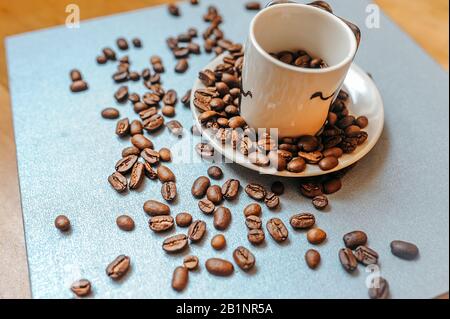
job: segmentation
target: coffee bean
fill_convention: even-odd
[[[170,15],[178,17],[179,15],[180,17],[180,10],[178,6],[174,4],[169,4],[168,6],[168,10],[170,14]]]
[[[308,163],[311,164],[316,164],[320,162],[323,158],[324,157],[322,153],[318,151],[313,151],[315,152],[299,152],[298,155]]]
[[[213,185],[209,187],[208,188],[206,194],[208,200],[209,200],[215,204],[219,204],[223,201],[223,197],[221,187],[220,187],[217,185]]]
[[[128,98],[129,93],[128,92],[128,87],[126,86],[122,86],[115,92],[114,96],[117,101],[117,102],[122,103],[126,102],[126,101]]]
[[[188,227],[192,222],[192,216],[188,213],[185,212],[177,214],[175,219],[177,226],[182,227]]]
[[[174,135],[178,137],[182,136],[183,132],[183,128],[182,124],[178,121],[176,120],[172,120],[174,121],[168,121],[166,125],[170,132]]]
[[[210,177],[214,179],[221,179],[223,177],[223,173],[221,168],[217,166],[212,166],[208,168],[208,173],[209,177]]]
[[[268,192],[265,197],[264,201],[266,205],[269,209],[274,209],[278,207],[280,203],[280,201],[279,197],[275,194],[271,192]]]
[[[211,240],[211,246],[216,250],[221,250],[225,248],[226,246],[226,240],[224,236],[225,235],[219,234],[217,235],[215,235]]]
[[[157,232],[163,232],[173,228],[174,224],[174,219],[170,216],[155,216],[150,218],[149,222],[149,226],[152,231]]]
[[[140,163],[141,162],[136,162],[133,167],[130,178],[129,185],[129,189],[136,189],[140,187],[144,178],[145,172],[144,164]]]
[[[128,50],[129,46],[127,40],[123,38],[119,38],[118,40],[117,38],[117,45],[120,50]]]
[[[352,125],[355,121],[355,120],[354,116],[346,116],[344,117],[338,121],[337,126],[342,129],[344,129]]]
[[[368,292],[371,299],[378,299],[382,300],[385,299],[389,299],[390,295],[390,293],[389,284],[387,280],[381,277],[376,277],[374,278],[373,278],[371,283],[372,287],[371,288],[370,287]]]
[[[196,146],[196,152],[204,159],[210,159],[214,157],[214,149],[210,144],[204,143],[198,143]]]
[[[140,114],[142,112],[146,111],[150,109],[149,106],[144,103],[140,102],[138,102],[134,104],[134,108],[133,108],[136,113]],[[153,109],[149,112],[153,112],[152,116],[153,115],[157,113],[156,108],[151,108]],[[149,118],[151,116],[149,116],[145,118]],[[148,113],[143,113],[146,114]]]
[[[250,198],[257,200],[262,200],[264,199],[266,195],[266,191],[264,187],[261,185],[254,183],[250,183],[252,184],[248,184],[245,188],[245,191]]]
[[[157,172],[159,180],[164,183],[165,182],[176,182],[176,178],[174,174],[167,166],[161,165],[157,168]]]
[[[339,163],[338,159],[332,156],[329,156],[324,158],[319,162],[319,166],[321,170],[326,171],[330,170],[336,167]]]
[[[206,261],[205,266],[208,272],[216,276],[228,276],[232,275],[234,271],[234,267],[233,264],[226,260],[217,258],[211,258]]]
[[[320,144],[317,138],[318,137],[306,135],[308,136],[303,136],[299,138],[298,142],[298,146],[301,151],[308,152],[312,152],[316,150]]]
[[[283,183],[279,181],[275,181],[271,186],[271,190],[274,194],[278,195],[282,195],[284,192],[284,190],[285,188]]]
[[[191,96],[191,90],[188,90],[182,98],[181,101],[183,104],[184,105],[189,107],[190,106]]]
[[[214,203],[207,199],[203,199],[198,202],[198,206],[201,211],[206,214],[209,215],[213,213],[215,209],[215,207]]]
[[[149,106],[158,106],[160,101],[161,101],[161,98],[158,94],[154,93],[145,93],[142,98],[143,102]]]
[[[143,208],[146,213],[151,216],[171,215],[170,214],[170,210],[169,206],[154,200],[150,200],[145,202]]]
[[[108,177],[108,181],[113,188],[118,192],[124,192],[127,188],[127,179],[121,174],[117,172],[115,172],[110,176]]]
[[[140,155],[140,151],[137,147],[133,146],[129,147],[128,147],[122,150],[122,157],[126,157],[130,155],[136,155],[136,156]]]
[[[184,267],[188,269],[189,270],[194,270],[198,267],[199,261],[198,257],[190,255],[188,256],[187,256],[183,259],[183,263]]]
[[[115,167],[117,172],[124,174],[132,170],[133,167],[136,162],[137,162],[138,158],[138,157],[134,155],[130,155],[118,161]]]
[[[247,2],[245,6],[247,10],[252,10],[257,11],[261,9],[261,5],[260,3],[255,1],[250,1],[252,2]]]
[[[224,230],[228,227],[231,222],[232,216],[231,212],[228,208],[221,206],[217,208],[216,209],[214,213],[214,221],[213,223],[215,228],[219,230]]]
[[[290,218],[290,222],[291,226],[295,229],[307,229],[313,227],[315,224],[315,217],[313,214],[307,213],[303,213],[294,215]]]
[[[76,93],[84,91],[88,89],[88,83],[82,80],[78,80],[80,81],[76,81],[71,84],[70,89],[72,92]]]
[[[167,201],[173,201],[177,196],[177,191],[176,184],[173,182],[166,182],[162,184],[161,191],[162,197]]]
[[[234,200],[238,195],[240,187],[240,183],[239,180],[232,179],[228,179],[224,184],[221,189],[221,192],[224,198],[228,200]]]
[[[325,209],[328,205],[328,198],[324,195],[318,195],[320,196],[316,196],[312,199],[312,203],[315,208],[319,210],[321,210]]]
[[[323,183],[323,192],[326,194],[332,194],[338,192],[342,187],[342,183],[340,179],[338,178],[333,178],[328,180]]]
[[[352,251],[348,248],[344,248],[339,251],[339,259],[341,263],[341,264],[346,271],[350,272],[354,271],[357,267],[357,261]]]
[[[80,71],[76,69],[70,71],[70,77],[72,81],[73,82],[80,81],[82,80],[82,76]]]
[[[96,60],[98,64],[103,64],[107,63],[107,59],[104,55],[101,55],[97,56]]]
[[[260,217],[254,215],[250,215],[246,217],[246,219],[245,223],[247,227],[249,230],[256,229],[261,229],[262,227],[262,222],[260,218]]]
[[[294,173],[299,173],[303,172],[306,168],[306,163],[304,159],[300,157],[298,157],[293,159],[288,163],[287,168],[287,170]]]
[[[369,122],[368,118],[365,116],[361,116],[356,119],[355,124],[359,126],[362,129],[366,128],[368,126]]]
[[[75,295],[79,297],[83,297],[88,296],[91,292],[91,284],[89,280],[85,279],[81,279],[76,281],[71,285],[71,290]]]
[[[164,119],[161,114],[156,114],[152,116],[144,121],[144,129],[150,132],[152,132],[156,131],[161,128],[164,124]]]
[[[250,204],[244,208],[244,215],[245,217],[252,216],[260,216],[262,212],[262,209],[260,205],[256,203],[251,203],[253,204]]]
[[[326,232],[319,228],[313,228],[307,232],[307,238],[308,242],[314,245],[318,245],[322,243],[326,240],[327,236]]]
[[[116,60],[116,55],[115,51],[110,48],[104,48],[103,51],[104,56],[109,60],[114,61]]]
[[[216,78],[214,72],[213,72],[209,70],[207,70],[199,72],[199,78],[203,83],[205,86],[210,87],[214,86],[215,84]]]
[[[189,227],[188,231],[188,235],[189,239],[193,242],[197,242],[201,240],[204,236],[206,232],[206,224],[205,222],[200,220],[195,220]]]
[[[129,257],[124,255],[120,255],[106,267],[106,274],[111,278],[114,280],[117,280],[121,278],[128,272],[130,265],[130,259]]]
[[[179,234],[166,238],[164,241],[162,245],[163,250],[169,253],[176,253],[181,251],[185,249],[188,245],[188,237],[184,234]]]
[[[359,246],[365,246],[367,242],[367,235],[362,231],[358,230],[346,234],[343,236],[343,240],[346,247],[351,249],[355,249]]]
[[[58,216],[57,216],[54,222],[55,227],[60,230],[60,231],[65,232],[69,231],[71,227],[70,221],[66,216],[62,215]]]
[[[172,288],[177,291],[179,292],[183,291],[186,287],[188,283],[189,277],[188,269],[182,266],[178,266],[174,271],[172,279]]]
[[[256,261],[254,255],[246,248],[242,246],[240,246],[234,250],[233,255],[234,260],[236,263],[242,270],[247,271],[254,267]]]
[[[133,219],[129,216],[125,215],[120,215],[122,216],[117,217],[116,222],[117,225],[121,230],[126,231],[131,231],[135,228],[135,224]]]
[[[285,241],[288,237],[288,231],[283,222],[278,218],[272,218],[267,222],[266,227],[269,233],[275,241],[280,242],[281,242]]]
[[[156,171],[152,168],[150,163],[146,162],[144,163],[145,173],[145,174],[149,179],[154,180],[158,179],[158,176]]]
[[[323,187],[319,184],[313,183],[305,183],[300,185],[300,191],[302,195],[309,198],[313,198],[317,196],[323,195],[322,188]]]
[[[149,148],[145,148],[140,154],[143,159],[148,163],[151,165],[154,165],[159,163],[159,152]]]
[[[142,46],[142,41],[138,38],[134,38],[132,41],[134,47],[137,48],[141,48]]]
[[[333,147],[328,149],[327,149],[323,151],[323,156],[326,157],[332,156],[333,157],[338,158],[342,157],[343,153],[342,149],[341,149],[338,147]]]
[[[129,120],[128,118],[125,118],[118,121],[116,127],[116,134],[121,137],[124,137],[129,134],[130,127]]]
[[[197,198],[201,198],[205,196],[208,189],[210,185],[210,181],[208,177],[202,176],[195,180],[192,186],[191,191],[192,195]]]
[[[178,73],[184,73],[188,70],[189,66],[188,60],[186,59],[180,59],[177,63],[175,67],[175,72]]]
[[[141,134],[136,134],[131,138],[131,142],[133,145],[141,150],[148,149],[153,149],[154,146],[152,142],[147,138]]]
[[[305,260],[307,264],[310,269],[315,269],[319,266],[321,259],[320,253],[317,251],[313,249],[309,249],[306,253],[305,256]]]
[[[378,255],[375,251],[368,247],[364,246],[360,246],[358,247],[357,247],[354,254],[356,259],[361,263],[367,266],[368,265],[377,264],[378,262]]]
[[[150,57],[150,63],[153,65],[158,64],[162,64],[162,58],[160,56],[154,55]]]
[[[419,254],[419,250],[417,246],[415,244],[403,241],[397,240],[393,241],[392,241],[390,245],[392,254],[402,259],[409,260],[413,260],[417,258]]]

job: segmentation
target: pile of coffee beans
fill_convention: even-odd
[[[270,53],[271,56],[280,61],[287,64],[298,67],[304,68],[319,69],[326,68],[327,66],[326,62],[319,58],[314,58],[307,52],[303,50],[299,50],[297,51],[284,51],[277,53]]]

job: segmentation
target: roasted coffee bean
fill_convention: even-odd
[[[247,10],[252,10],[257,11],[261,9],[261,4],[259,2],[255,1],[250,1],[252,2],[247,2],[245,6]]]
[[[118,40],[117,38],[117,45],[120,50],[128,50],[129,46],[127,40],[123,38],[119,38]]]
[[[316,221],[315,222],[315,217],[313,214],[307,213],[303,213],[294,215],[290,218],[290,222],[291,226],[295,229],[308,229],[314,226]]]
[[[228,200],[232,200],[236,198],[237,198],[239,191],[240,187],[240,183],[239,180],[231,179],[230,179],[226,181],[222,187],[221,192],[224,198]]]
[[[313,198],[320,195],[323,195],[322,188],[323,187],[319,184],[313,183],[305,183],[300,185],[300,191],[302,195],[306,197]]]
[[[219,204],[223,201],[223,197],[221,187],[217,185],[213,185],[209,187],[208,188],[206,194],[208,200],[209,200],[215,204]]]
[[[144,129],[150,132],[153,132],[161,128],[164,124],[164,119],[161,114],[156,114],[144,121]]]
[[[210,181],[208,177],[202,176],[195,180],[192,186],[191,191],[192,195],[197,198],[201,198],[205,196],[208,189],[210,185]]]
[[[177,191],[176,184],[173,182],[166,182],[162,184],[161,189],[161,194],[163,198],[167,201],[173,201],[177,196]]]
[[[190,53],[188,48],[177,48],[173,50],[174,57],[181,60],[182,59],[186,60],[186,62],[188,61],[184,58],[187,58],[189,56],[189,52]]]
[[[326,194],[332,194],[338,192],[342,187],[342,183],[340,179],[338,178],[333,178],[328,180],[323,183],[323,192]]]
[[[121,278],[128,272],[130,265],[130,259],[129,257],[124,255],[120,255],[106,267],[106,274],[111,278],[114,280],[117,280]]]
[[[196,152],[204,159],[210,159],[214,157],[214,149],[210,144],[204,143],[200,143],[196,145]]]
[[[170,216],[155,216],[149,219],[149,226],[152,231],[157,232],[163,232],[173,228],[174,224],[174,219]]]
[[[158,176],[156,171],[152,168],[150,163],[146,162],[144,163],[145,173],[145,174],[149,179],[154,180],[158,179]]]
[[[262,229],[253,229],[248,231],[247,237],[250,243],[254,245],[259,245],[263,243],[265,239],[265,235]]]
[[[332,169],[339,165],[339,163],[338,159],[332,156],[327,156],[329,157],[326,157],[321,160],[320,159],[319,165],[320,169],[324,171],[327,171]]]
[[[315,208],[319,210],[321,210],[325,209],[328,205],[328,198],[324,195],[318,195],[320,196],[316,196],[312,199],[312,203]]]
[[[199,78],[203,83],[205,86],[210,87],[214,86],[215,84],[216,78],[214,72],[213,72],[209,70],[204,70],[206,71],[201,71],[199,74]]]
[[[200,220],[195,220],[189,227],[188,231],[188,235],[189,239],[193,242],[197,242],[201,240],[204,236],[206,232],[206,224],[205,222]]]
[[[242,270],[247,271],[254,267],[256,261],[254,255],[246,248],[242,246],[239,246],[239,247],[235,249],[233,253],[233,257],[235,262]]]
[[[390,245],[392,254],[402,259],[409,260],[413,260],[417,258],[419,254],[419,250],[417,246],[415,244],[403,241],[397,240],[393,241],[392,241]]]
[[[132,81],[139,81],[140,79],[140,74],[137,72],[130,72],[128,76],[128,78]],[[139,96],[135,93],[134,92],[133,96],[129,95],[128,99],[132,102],[135,103],[139,101]]]
[[[234,267],[233,264],[226,260],[217,258],[211,258],[206,261],[205,266],[208,272],[216,276],[228,276],[232,275],[234,271]]]
[[[118,121],[116,127],[116,134],[121,137],[123,137],[129,134],[130,127],[129,120],[128,118],[125,118]]]
[[[176,178],[174,174],[171,169],[166,166],[162,165],[161,165],[157,168],[157,172],[159,180],[164,183],[167,182],[176,182]]]
[[[191,54],[197,54],[197,55],[201,53],[200,45],[199,45],[196,43],[189,43],[187,46],[188,49]]]
[[[365,116],[361,116],[356,119],[355,124],[359,126],[362,129],[366,128],[368,126],[369,122],[368,118]]]
[[[211,246],[216,250],[221,250],[225,248],[226,246],[226,240],[224,235],[220,234],[216,235],[211,239]]]
[[[303,172],[306,168],[306,163],[304,159],[300,157],[298,157],[293,159],[288,163],[287,168],[287,170],[293,173],[299,173]]]
[[[321,259],[320,253],[317,251],[313,249],[309,249],[305,254],[305,260],[307,264],[310,269],[315,269],[319,266]]]
[[[115,51],[110,48],[104,48],[103,51],[104,56],[109,60],[114,61],[116,60],[116,55]]]
[[[118,192],[124,192],[127,188],[127,179],[121,174],[117,172],[114,172],[110,177],[109,175],[108,180],[111,186]]]
[[[147,138],[141,134],[136,134],[131,138],[131,142],[133,145],[141,150],[148,149],[153,149],[154,146],[152,142]]]
[[[327,236],[326,232],[319,228],[313,228],[307,232],[307,238],[308,242],[314,245],[318,245],[322,243],[326,240]]]
[[[159,156],[161,161],[166,162],[170,162],[172,159],[172,155],[170,149],[166,148],[161,148],[159,152]]]
[[[135,227],[135,223],[133,219],[129,216],[125,215],[120,215],[122,216],[117,217],[116,222],[117,225],[121,230],[126,231],[130,231],[134,230]]]
[[[343,236],[343,240],[346,247],[351,249],[355,249],[359,246],[365,246],[367,242],[367,234],[362,231],[358,230],[346,234]]]
[[[172,120],[174,121],[168,121],[166,125],[170,132],[174,135],[178,137],[182,136],[183,132],[183,128],[182,124],[178,121],[176,120]]]
[[[139,188],[142,183],[144,178],[145,172],[144,164],[140,163],[141,162],[136,162],[133,167],[130,178],[129,183],[129,189],[135,189]]]
[[[217,179],[221,179],[223,176],[223,172],[221,168],[217,166],[213,166],[209,167],[207,172],[209,176],[210,177],[217,180]]]
[[[169,253],[176,253],[181,251],[185,249],[188,245],[188,237],[184,234],[179,234],[166,238],[164,241],[162,245],[163,250]]]
[[[117,172],[124,174],[132,170],[133,167],[136,162],[137,162],[138,158],[138,157],[134,155],[130,155],[118,161],[115,167]]]
[[[307,152],[311,152],[315,151],[318,147],[319,146],[319,142],[317,138],[315,136],[311,136],[307,135],[299,138],[298,143],[298,147],[299,147],[301,151]]]
[[[182,98],[181,101],[185,106],[190,106],[191,96],[191,90],[188,90]]]
[[[138,103],[135,103],[133,108],[136,113],[140,114],[142,112],[146,111],[150,109],[150,107],[144,103],[140,102],[136,102]],[[152,115],[156,114],[157,111],[156,108],[152,108],[152,111],[155,113]],[[149,118],[151,116],[149,116],[145,118]],[[142,119],[142,116],[141,117]]]
[[[142,135],[143,131],[143,126],[141,122],[142,121],[137,120],[133,120],[130,125],[130,135],[134,137],[134,136],[138,135]],[[142,138],[139,137],[138,139],[142,141]],[[139,141],[138,142],[139,144]]]
[[[262,222],[260,218],[260,217],[254,215],[250,215],[246,217],[246,219],[245,223],[247,227],[249,230],[256,229],[261,229],[262,227]]]
[[[355,137],[359,136],[359,135],[361,131],[360,127],[356,125],[350,125],[352,126],[348,126],[345,130],[345,135],[348,137]]]
[[[76,93],[84,91],[88,89],[88,83],[82,80],[78,80],[80,81],[76,81],[71,84],[70,89],[72,92]]]
[[[288,237],[288,231],[283,222],[278,218],[272,218],[267,222],[266,227],[269,233],[275,241],[280,242],[281,242],[285,241]]]
[[[70,230],[71,226],[70,220],[65,216],[63,215],[59,215],[61,216],[57,216],[54,222],[55,227],[59,230],[63,232],[66,232]]]
[[[256,203],[251,203],[253,204],[250,204],[244,208],[244,215],[245,217],[252,216],[260,216],[262,212],[262,209],[260,205]]]
[[[175,72],[178,73],[184,73],[188,70],[189,66],[188,60],[186,59],[180,59],[177,63],[175,67]]]
[[[156,151],[150,148],[147,148],[143,150],[140,155],[146,162],[152,165],[158,164],[160,159],[159,156],[159,152]]]
[[[342,129],[344,129],[352,125],[355,121],[355,120],[354,116],[346,116],[344,117],[338,121],[337,126]]]
[[[182,227],[188,227],[192,222],[192,215],[188,214],[190,213],[183,212],[178,214],[177,215],[175,219],[177,226]]]
[[[143,95],[142,99],[144,103],[150,106],[157,106],[160,101],[161,101],[161,97],[158,94],[154,93],[147,93]]]
[[[326,157],[332,156],[336,158],[338,158],[342,157],[343,153],[342,149],[341,149],[338,147],[333,147],[328,149],[327,149],[323,151],[323,156]]]
[[[185,32],[187,33],[182,33],[177,36],[177,38],[178,42],[189,43],[191,41],[191,37],[189,33]]]
[[[277,182],[272,183],[271,187],[271,191],[275,194],[278,195],[282,195],[284,192],[285,188],[283,183],[279,181],[275,181]]]
[[[174,4],[169,4],[168,6],[168,10],[170,14],[170,15],[178,17],[179,15],[180,17],[180,10],[178,6]]]
[[[271,192],[268,192],[265,197],[264,201],[266,205],[269,209],[274,209],[278,207],[280,203],[280,201],[279,197],[275,194]]]
[[[231,212],[228,208],[221,206],[217,208],[216,208],[214,212],[214,218],[213,223],[215,228],[219,230],[223,230],[227,229],[231,222],[232,216]]]
[[[150,200],[145,202],[143,208],[146,213],[151,216],[155,216],[170,215],[170,210],[169,206],[154,200]]]
[[[76,281],[71,285],[71,290],[75,295],[79,297],[83,297],[88,296],[91,292],[91,284],[89,280],[85,279],[81,279]]]
[[[188,283],[189,277],[188,269],[182,266],[178,266],[174,271],[172,278],[172,288],[177,291],[179,292],[183,291],[186,287]]]
[[[199,201],[198,206],[201,211],[206,214],[209,215],[213,213],[215,209],[215,207],[214,203],[207,199],[203,199]]]
[[[70,77],[72,81],[73,82],[80,81],[82,80],[82,76],[80,71],[76,69],[74,69],[70,71]]]
[[[358,247],[357,247],[354,254],[356,259],[361,263],[367,266],[368,265],[377,264],[378,262],[378,253],[371,249],[371,248],[364,246],[360,246]]]
[[[316,164],[320,162],[323,158],[324,157],[322,153],[318,151],[313,151],[315,152],[300,152],[297,154],[307,162],[307,163],[312,164]]]
[[[389,299],[390,295],[390,293],[389,284],[387,280],[381,277],[376,277],[372,279],[371,283],[372,287],[371,288],[370,287],[368,292],[371,299],[381,299],[379,300]]]
[[[265,197],[267,192],[266,191],[264,187],[264,186],[258,184],[252,183],[250,184],[249,184],[245,187],[245,191],[250,198],[257,200],[263,200]]]
[[[161,112],[164,116],[169,117],[174,117],[176,112],[175,107],[167,105],[165,105],[161,110]]]
[[[344,248],[339,251],[339,259],[344,269],[349,272],[356,270],[357,266],[357,261],[352,251],[348,248]]]
[[[103,64],[107,63],[107,59],[108,60],[104,55],[100,55],[98,56],[97,56],[96,60],[98,64]]]
[[[198,257],[190,255],[188,256],[187,256],[183,259],[183,263],[184,267],[191,271],[197,269],[199,264],[199,260]]]
[[[139,38],[136,38],[132,39],[133,46],[136,48],[141,48],[142,46],[142,42]]]
[[[178,97],[177,99],[177,94],[175,90],[170,90],[168,91],[167,91],[162,100],[165,105],[169,105],[173,106],[177,103]]]
[[[128,81],[129,78],[128,77],[129,74],[127,70],[119,70],[118,72],[114,73],[112,77],[115,82],[118,83],[122,83]],[[123,94],[123,91],[119,92],[118,90],[115,95],[117,101],[121,103],[125,101],[127,97],[127,95],[125,96],[122,95],[122,96],[119,94]]]

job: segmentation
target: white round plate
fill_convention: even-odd
[[[323,171],[316,165],[307,165],[307,168],[301,173],[292,173],[288,171],[279,172],[271,168],[260,167],[249,162],[246,156],[235,150],[229,144],[223,145],[218,141],[214,137],[208,130],[203,130],[201,123],[197,120],[200,113],[193,103],[193,99],[191,99],[191,109],[195,124],[202,134],[202,138],[214,147],[215,151],[217,151],[228,159],[243,166],[263,174],[266,174],[285,177],[306,177],[317,176],[337,171],[349,166],[363,158],[373,148],[380,137],[383,130],[384,122],[384,110],[382,98],[375,84],[365,71],[353,63],[344,82],[344,90],[349,93],[351,100],[349,106],[350,114],[357,116],[365,115],[369,119],[369,123],[368,127],[364,129],[368,134],[368,138],[365,143],[361,145],[351,154],[344,154],[339,160],[339,165],[332,170],[328,171]],[[212,70],[223,61],[224,53],[210,62],[205,68]],[[198,78],[194,84],[192,92],[205,87]]]

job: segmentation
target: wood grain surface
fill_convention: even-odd
[[[8,91],[8,85],[4,41],[5,37],[11,35],[63,24],[66,18],[65,8],[68,3],[75,3],[79,5],[82,19],[87,19],[141,8],[171,2],[167,0],[80,0],[73,1],[47,0],[32,1],[26,0],[0,1],[0,154],[0,175],[2,179],[0,186],[0,257],[2,261],[0,265],[0,298],[29,298],[30,294],[20,201],[14,140]],[[449,0],[376,0],[383,10],[407,32],[432,56],[445,68],[448,69],[448,57],[449,35],[448,31],[449,17],[448,13],[449,5]],[[448,294],[440,297],[448,298]]]

